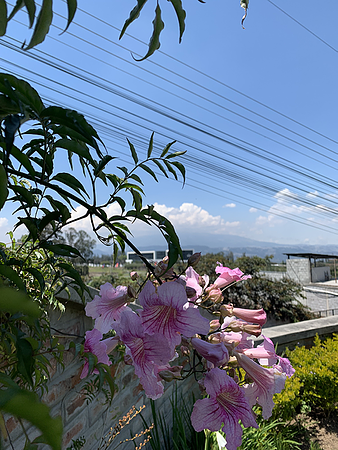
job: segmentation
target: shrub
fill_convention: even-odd
[[[295,375],[286,381],[285,390],[280,394],[276,394],[274,400],[277,406],[274,413],[286,420],[294,418],[298,413],[310,411],[314,409],[329,416],[333,411],[337,410],[338,404],[338,335],[333,335],[333,337],[326,339],[324,343],[317,335],[313,347],[309,349],[303,347],[297,348],[292,351],[287,350],[287,355],[296,371]]]

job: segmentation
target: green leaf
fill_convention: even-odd
[[[169,172],[172,173],[175,179],[178,180],[178,178],[176,172],[171,165],[171,163],[165,159],[163,161],[165,164]]]
[[[11,185],[10,188],[17,194],[19,198],[22,197],[21,201],[24,200],[27,204],[29,207],[33,207],[35,204],[35,199],[33,195],[30,191],[30,190],[22,186],[18,185]]]
[[[36,172],[33,167],[27,155],[20,150],[15,146],[12,146],[11,155],[15,158],[22,164],[29,174],[35,178],[36,176]]]
[[[7,278],[15,284],[20,290],[25,291],[26,291],[26,287],[24,283],[21,278],[15,270],[10,267],[3,264],[0,264],[0,273],[3,277]]]
[[[161,31],[164,29],[164,23],[161,18],[161,10],[159,4],[157,4],[157,6],[155,10],[155,17],[153,21],[153,33],[149,42],[148,48],[148,52],[146,54],[143,58],[139,59],[133,58],[138,62],[142,61],[146,59],[153,54],[156,50],[160,48],[160,43],[159,39]]]
[[[71,214],[67,207],[64,204],[57,200],[54,200],[50,195],[46,195],[45,198],[49,201],[51,205],[55,210],[59,212],[62,217],[62,222],[65,223],[71,216]]]
[[[68,173],[59,173],[51,179],[57,181],[61,182],[66,185],[80,194],[81,194],[81,190],[82,191],[89,197],[82,184],[72,175]]]
[[[179,162],[175,161],[172,161],[171,164],[175,166],[180,172],[183,178],[184,184],[185,182],[185,175],[186,173],[184,165]]]
[[[43,433],[46,443],[51,446],[53,450],[61,450],[62,434],[62,421],[61,417],[52,418],[48,407],[40,402],[38,396],[31,392],[21,389],[8,388],[3,390],[0,400],[0,409],[10,414],[28,421],[40,430]]]
[[[41,291],[41,295],[42,294],[45,288],[45,282],[44,277],[41,272],[37,269],[32,267],[28,268],[25,268],[24,271],[30,273],[38,282],[40,286]]]
[[[125,209],[126,203],[121,197],[114,197],[114,202],[120,203],[119,204],[121,208],[122,212],[123,213]]]
[[[125,21],[124,25],[120,34],[119,39],[121,39],[129,25],[135,20],[138,18],[143,7],[147,1],[148,0],[137,0],[137,4],[130,13],[130,14],[129,18]]]
[[[5,203],[7,199],[9,191],[8,192],[7,183],[7,175],[3,165],[0,164],[0,210],[1,210]]]
[[[28,13],[29,19],[29,24],[30,22],[29,28],[33,28],[32,27],[34,23],[36,10],[35,0],[24,0],[25,5]]]
[[[185,154],[187,152],[185,151],[178,151],[176,152],[175,152],[166,156],[166,159],[169,159],[177,157]]]
[[[32,217],[22,217],[24,218],[19,218],[19,222],[18,223],[15,227],[16,228],[22,223],[25,225],[29,232],[31,237],[32,237],[33,241],[36,241],[38,238],[38,228],[37,226],[38,220]]]
[[[32,375],[34,367],[33,353],[33,349],[30,343],[25,338],[21,338],[16,340],[16,349],[18,361],[17,362],[17,370],[25,379],[28,382],[32,385],[33,383],[32,379]]]
[[[44,106],[42,101],[39,95],[35,89],[31,85],[25,81],[7,73],[0,73],[0,91],[10,97],[18,104],[19,108],[17,112],[20,114],[22,106],[28,107],[37,114],[38,114],[43,110]],[[8,90],[10,86],[11,90]]]
[[[22,292],[23,291],[18,291],[13,288],[7,287],[0,287],[0,310],[7,312],[11,314],[16,314],[18,311],[29,317],[33,319],[37,319],[41,316],[41,312],[37,303],[31,300],[28,295]]]
[[[133,203],[136,210],[139,211],[142,209],[142,197],[138,192],[133,189],[129,190],[131,191],[133,198]]]
[[[169,0],[167,1],[171,2],[175,10],[178,19],[180,32],[179,41],[180,44],[182,39],[182,38],[185,28],[185,23],[186,13],[184,9],[183,10],[182,1],[180,0]]]
[[[53,15],[52,4],[52,0],[43,0],[43,1],[37,20],[30,43],[28,45],[24,50],[28,50],[43,42],[45,38],[49,31],[50,26],[52,22]]]
[[[141,168],[151,175],[155,180],[156,181],[158,182],[158,180],[154,172],[149,167],[144,164],[140,164],[139,167]]]
[[[67,25],[64,31],[65,32],[68,28],[73,20],[77,9],[77,0],[67,0],[68,14],[68,18]]]
[[[142,185],[143,185],[143,183],[141,179],[138,175],[134,174],[132,174],[128,177],[136,181]]]
[[[7,115],[20,113],[20,106],[12,100],[9,98],[1,94],[0,97],[0,118],[1,120],[7,116]]]
[[[7,5],[5,0],[0,0],[0,36],[1,36],[5,35],[7,26]]]
[[[153,148],[153,144],[154,132],[153,132],[150,139],[148,148],[147,157],[147,158],[151,158],[150,157],[152,153]]]
[[[134,145],[130,142],[128,138],[127,139],[131,152],[135,165],[138,163],[138,158]]]
[[[8,18],[8,23],[15,15],[24,5],[24,0],[18,0],[13,8],[13,9]]]
[[[48,242],[48,241],[44,241],[40,243],[40,247],[41,247],[58,255],[63,256],[73,257],[75,256],[79,257],[83,258],[82,257],[79,251],[75,248],[69,245],[65,244],[54,244]]]
[[[112,159],[116,159],[115,158],[109,155],[104,155],[97,166],[94,171],[94,176],[97,176],[106,166]],[[109,178],[107,174],[108,180]]]
[[[51,222],[57,221],[60,219],[60,215],[59,211],[54,211],[50,212],[48,211],[41,219],[38,225],[38,228],[41,233],[47,225],[48,226]]]
[[[77,154],[78,155],[84,158],[89,161],[93,164],[93,159],[91,155],[90,154],[89,150],[86,146],[79,143],[73,140],[67,139],[62,138],[55,142],[55,146],[61,148],[63,148]]]
[[[160,157],[163,158],[168,152],[171,146],[175,143],[176,143],[176,141],[172,141],[172,142],[167,144],[163,150]]]
[[[169,178],[167,173],[166,171],[159,161],[155,159],[151,160],[155,163],[162,172],[166,178]]]
[[[84,116],[76,111],[56,106],[51,106],[46,108],[41,112],[40,117],[52,122],[52,124],[57,125],[62,125],[80,134],[82,138],[82,141],[87,143],[96,149],[99,158],[102,158],[103,156],[97,144],[96,139],[102,142],[98,135],[96,131],[86,120]]]
[[[169,250],[168,254],[169,258],[168,265],[168,269],[169,269],[177,262],[179,254],[179,250],[181,250],[169,240],[168,244]]]

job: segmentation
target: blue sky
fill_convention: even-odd
[[[4,42],[18,46],[29,37],[28,29],[18,22],[10,23],[8,36],[2,42],[0,69],[26,79],[37,89],[47,104],[54,103],[80,110],[97,129],[111,154],[120,158],[116,165],[131,164],[126,137],[130,138],[140,153],[145,155],[147,142],[153,130],[158,149],[176,139],[175,150],[188,150],[182,161],[187,167],[187,185],[162,178],[158,185],[145,173],[146,204],[156,204],[157,209],[174,223],[184,245],[202,237],[204,245],[211,245],[214,236],[219,240],[223,234],[232,234],[263,241],[292,244],[332,244],[337,242],[338,228],[338,192],[337,169],[338,142],[337,115],[337,91],[334,74],[337,70],[338,37],[333,24],[338,8],[334,3],[328,8],[313,0],[304,3],[291,1],[251,0],[244,31],[240,23],[243,13],[238,0],[223,2],[183,2],[187,12],[186,30],[182,42],[178,45],[178,25],[171,5],[165,1],[160,2],[166,25],[161,37],[161,49],[148,60],[136,63],[130,54],[143,55],[152,30],[155,1],[149,1],[138,20],[132,24],[124,38],[118,42],[119,31],[136,0],[105,2],[97,8],[95,2],[83,0],[75,19],[68,32],[60,36],[60,30],[53,27],[47,40],[29,54],[61,67],[63,72],[4,46]],[[146,236],[152,236],[155,244],[161,242],[160,235],[148,227],[134,226],[135,244],[141,245]],[[9,205],[0,212],[0,238],[6,240],[5,234],[14,223]],[[65,69],[100,84],[102,88],[65,73]],[[64,27],[65,19],[55,16],[55,26]],[[19,22],[28,23],[23,11],[16,16]],[[65,15],[65,5],[58,5],[60,14]],[[89,231],[89,224],[83,222],[79,226]],[[293,20],[272,4],[284,10]],[[110,171],[116,171],[114,161]]]

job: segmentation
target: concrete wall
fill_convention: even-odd
[[[65,352],[64,361],[65,365],[64,370],[51,361],[51,378],[47,392],[42,397],[43,401],[50,407],[53,416],[62,415],[64,430],[62,450],[66,450],[70,446],[73,439],[84,437],[86,442],[82,450],[97,450],[101,440],[133,406],[140,407],[145,405],[142,414],[148,424],[152,424],[150,401],[146,397],[132,366],[127,366],[123,363],[110,366],[112,374],[115,378],[118,388],[110,408],[105,403],[105,396],[101,395],[88,405],[83,387],[87,380],[80,380],[82,365],[78,359],[74,357],[74,351]],[[72,292],[72,301],[66,301],[66,295],[62,296],[66,304],[66,311],[63,315],[55,311],[50,311],[51,326],[58,330],[55,335],[72,334],[83,336],[87,330],[92,329],[93,320],[85,316],[84,309],[80,299]],[[7,440],[4,444],[4,450],[23,450],[25,439],[23,435],[21,426],[15,418],[5,415],[5,422],[12,444]],[[176,383],[165,383],[165,393],[155,404],[165,415],[168,427],[172,422],[170,400]],[[183,396],[186,402],[192,401],[193,392],[197,399],[199,395],[199,387],[192,376],[185,381],[177,383],[178,397]],[[140,415],[137,415],[121,432],[113,442],[112,449],[122,440],[129,438],[144,429]],[[32,440],[41,433],[33,427],[26,423],[28,435]],[[129,450],[134,448],[133,443],[128,442],[118,446],[119,450]],[[64,345],[73,340],[77,342],[82,342],[82,337],[76,338],[62,338]],[[39,444],[39,450],[50,450],[49,446]],[[93,295],[98,291],[92,290]]]
[[[287,259],[286,264],[288,276],[295,281],[303,285],[310,284],[311,282],[310,261],[304,257],[300,259]]]
[[[312,275],[312,282],[314,283],[316,282],[329,281],[331,277],[330,276],[330,267],[326,267],[314,267],[311,269]]]
[[[276,281],[280,281],[284,278],[290,278],[287,272],[262,271],[260,271],[259,274],[265,276],[271,280]]]

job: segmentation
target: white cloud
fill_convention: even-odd
[[[9,222],[8,223],[8,219],[4,217],[0,217],[0,227],[7,227]]]
[[[310,193],[306,194],[306,197],[311,198],[317,197],[318,195],[318,191],[314,191],[312,192],[308,192]]]
[[[252,208],[249,209],[250,214],[251,213],[254,213],[258,211],[257,208],[252,207]]]
[[[235,208],[236,206],[236,204],[234,203],[231,203],[224,205],[224,207],[231,208]]]

